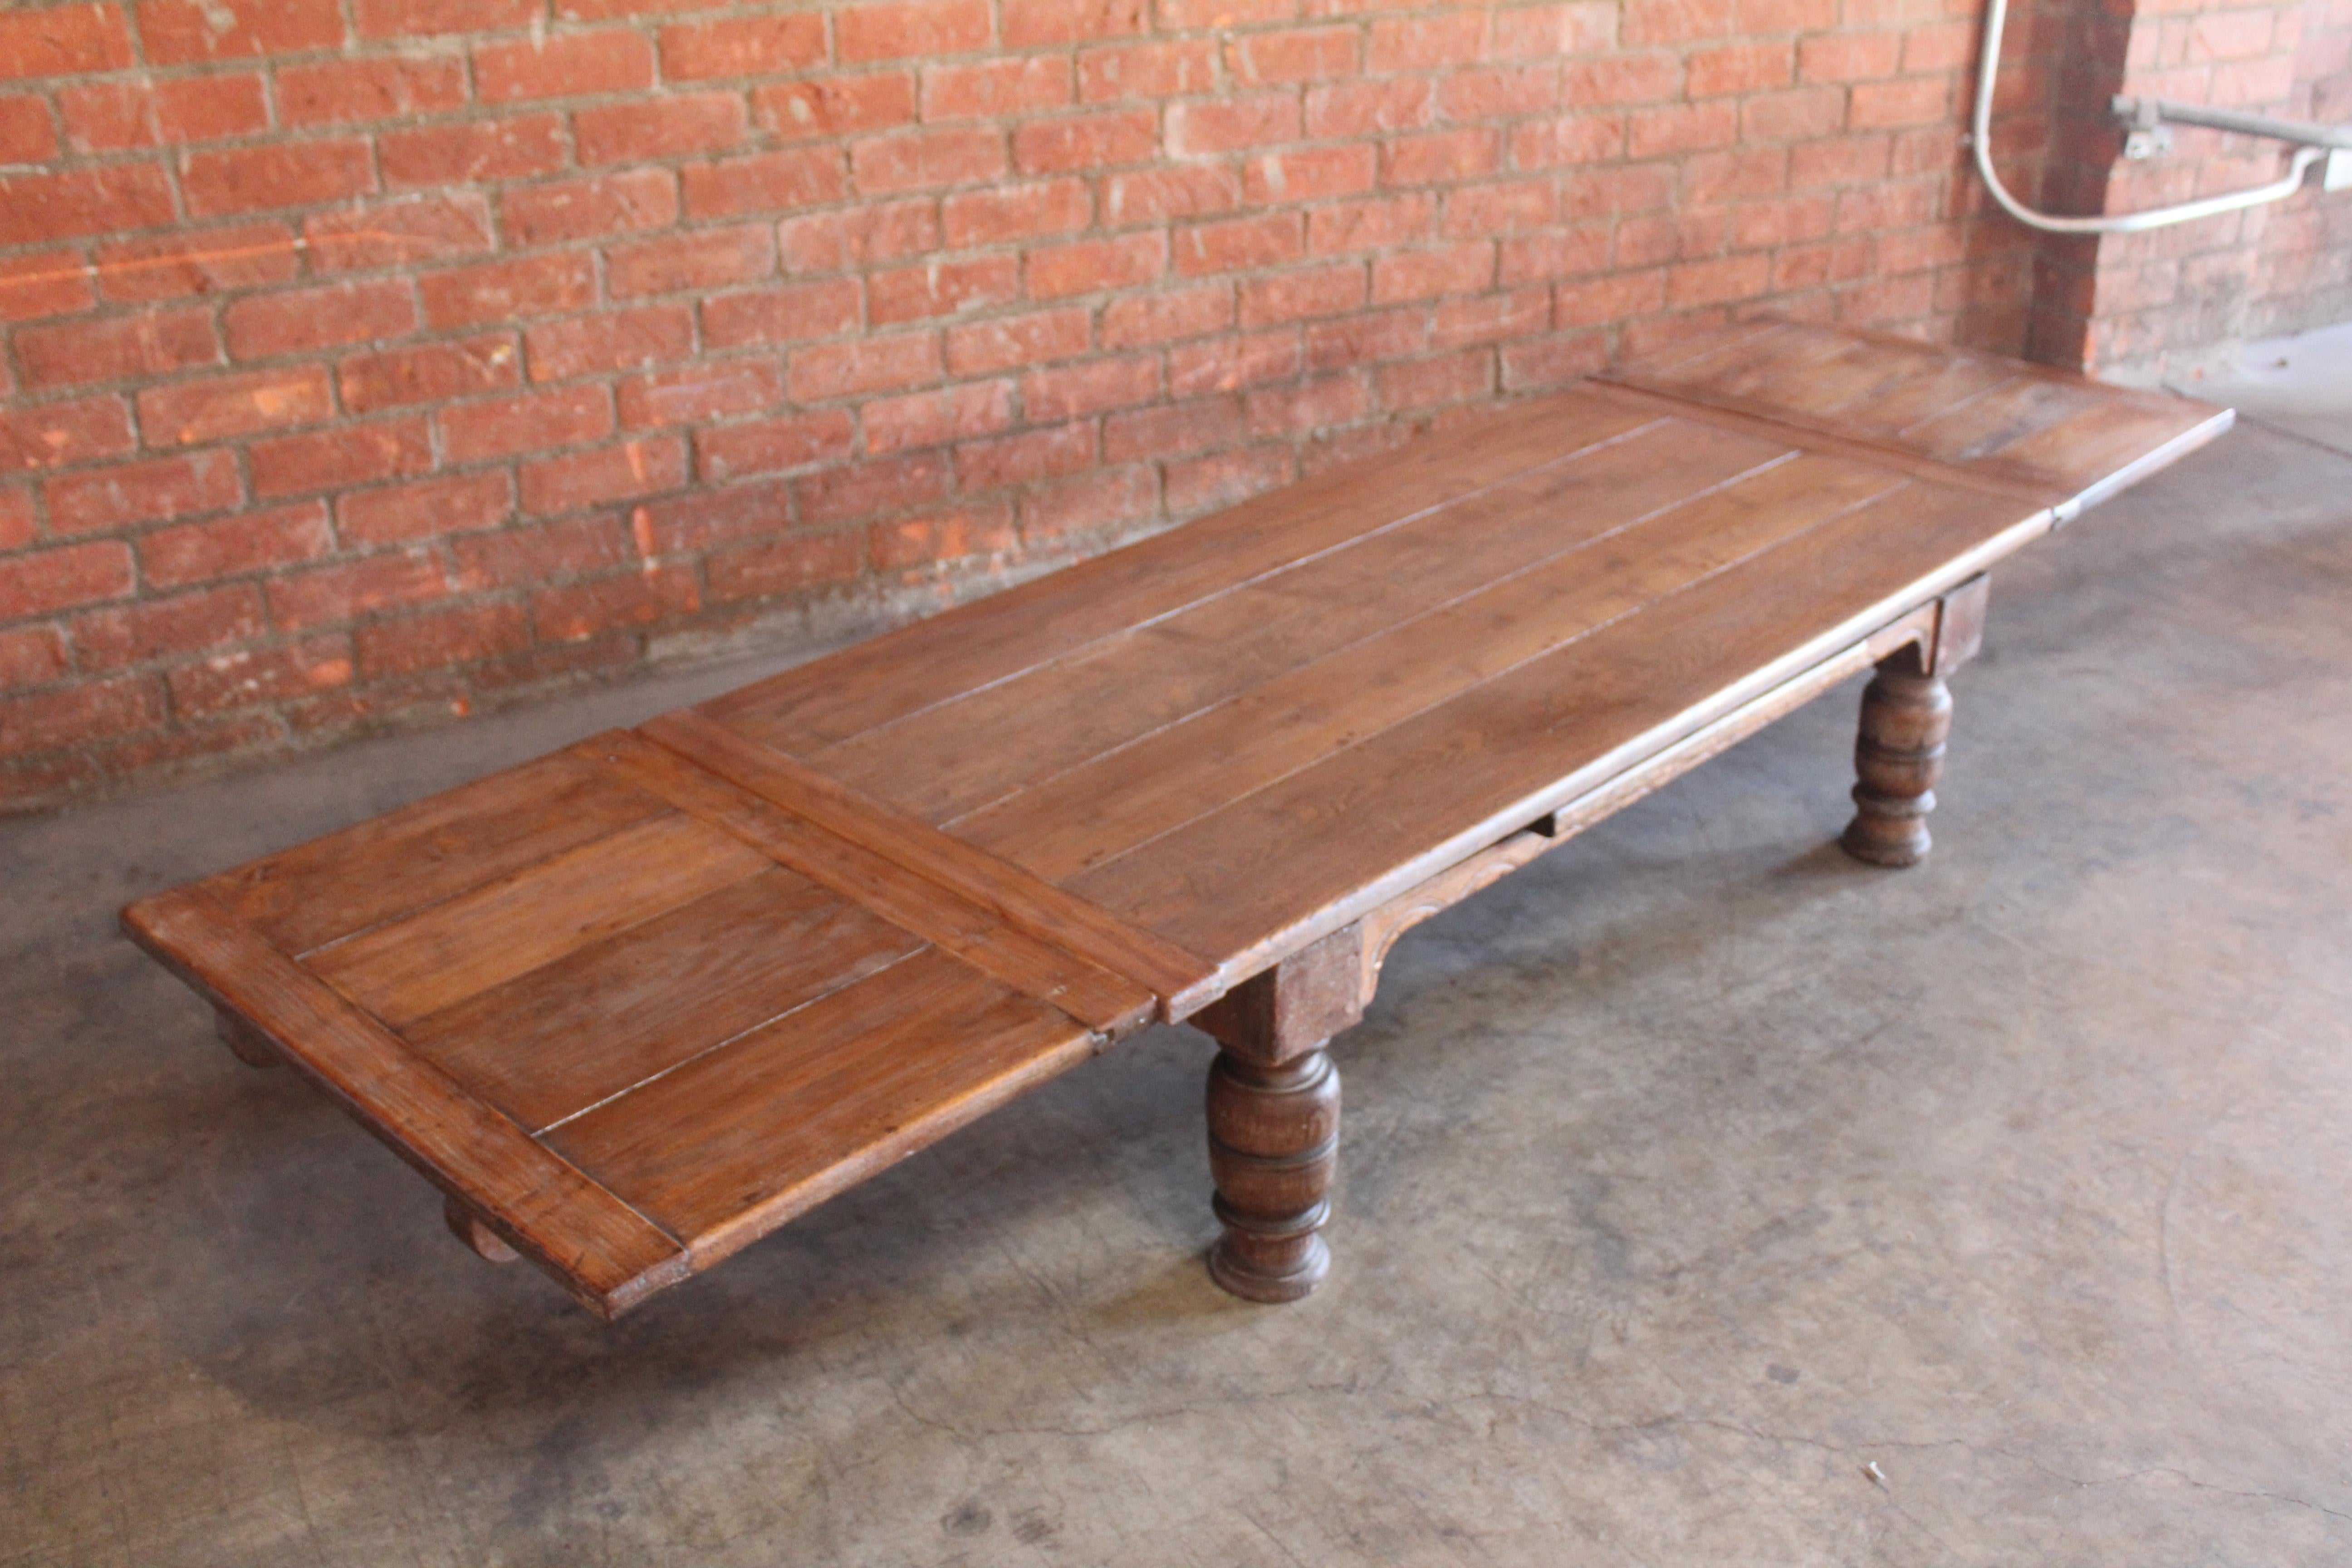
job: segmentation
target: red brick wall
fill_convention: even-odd
[[[2024,342],[2032,246],[2021,230],[1978,217],[1959,145],[1974,0],[1647,0],[1385,8],[1351,0],[931,0],[821,6],[644,0],[77,0],[0,12],[0,802],[38,805],[166,769],[489,707],[518,693],[739,641],[867,623],[1226,502],[1751,304],[2009,349]],[[2020,26],[2006,155],[2031,191],[2051,111],[2030,17]]]
[[[2352,318],[2352,195],[2319,194],[2315,173],[2309,188],[2288,202],[2074,248],[2073,300],[2080,338],[2044,345],[2053,357],[2073,356],[2107,373],[2145,380],[2165,374],[2168,364],[2233,340],[2282,334]],[[2139,0],[2136,14],[2106,22],[2125,41],[2117,90],[2333,123],[2352,123],[2352,0]],[[2287,162],[2280,143],[2182,128],[2167,157],[2099,169],[2067,211],[2130,211],[2275,180]],[[2120,139],[2102,126],[2077,142],[2103,160]]]

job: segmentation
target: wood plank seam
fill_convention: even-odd
[[[1271,679],[1293,679],[1379,640],[1401,634],[1416,624],[1467,604],[1483,595],[1556,565],[1580,552],[1602,546],[1629,531],[1802,458],[1803,452],[1791,448],[1567,546],[1539,557],[1286,668]],[[976,803],[940,824],[944,829],[998,808],[1021,796],[1248,699],[1262,688],[1251,686],[1193,709],[1062,768],[1044,772],[991,800]],[[1882,491],[1868,500],[1881,499],[1890,491]],[[1050,660],[1034,668],[1048,668]]]
[[[1419,509],[1211,592],[1055,652],[1050,656],[855,732],[859,738],[920,717],[935,710],[1070,660],[1108,642],[1147,629],[1245,589],[1275,581],[1292,572],[1534,476],[1630,440],[1656,428],[1667,415],[1510,472],[1486,484]],[[800,753],[778,752],[804,762]]]
[[[1542,650],[1490,673],[1381,727],[1262,781],[1245,793],[1219,802],[1213,808],[1181,822],[1171,824],[1087,866],[1090,876],[1202,819],[1277,786],[1310,768],[1318,767],[1397,728],[1589,638],[1692,588],[1784,547],[1864,508],[1882,502],[1913,481],[1894,476],[1890,486],[1827,513],[1799,531],[1702,573],[1665,593],[1582,628]]]

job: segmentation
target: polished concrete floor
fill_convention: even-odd
[[[2352,457],[2251,427],[2030,552],[1997,579],[1989,652],[1955,681],[1959,719],[1931,863],[1906,874],[1865,870],[1837,853],[1855,691],[1843,689],[1405,940],[1370,1019],[1340,1044],[1348,1104],[1331,1283],[1293,1308],[1246,1307],[1211,1287],[1198,1036],[1150,1032],[605,1329],[527,1268],[491,1268],[448,1238],[428,1187],[288,1074],[247,1071],[213,1042],[204,1007],[112,933],[119,903],[745,676],[715,670],[0,831],[0,1564],[393,1565],[1482,1564],[2296,1565],[2352,1561]]]

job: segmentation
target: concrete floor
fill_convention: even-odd
[[[447,1237],[428,1187],[290,1077],[238,1068],[193,997],[112,934],[119,903],[744,677],[718,670],[0,831],[0,1563],[167,1565],[1410,1564],[2320,1564],[2352,1559],[2352,457],[2247,428],[2000,573],[1989,652],[1955,682],[1960,712],[1932,862],[1909,874],[1864,870],[1836,853],[1855,692],[1841,691],[1405,940],[1370,1018],[1340,1047],[1349,1104],[1330,1286],[1294,1308],[1245,1307],[1209,1285],[1200,1037],[1155,1030],[848,1195],[608,1329],[527,1268],[490,1268]]]

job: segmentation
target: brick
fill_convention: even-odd
[[[2273,15],[2268,8],[2258,7],[2199,15],[2189,18],[2187,59],[2195,63],[2253,58],[2270,51],[2273,46]]]
[[[1078,97],[1090,104],[1127,98],[1166,98],[1206,92],[1213,88],[1217,63],[1216,45],[1207,40],[1174,40],[1085,50],[1077,56]]]
[[[0,473],[59,467],[121,455],[133,447],[126,406],[120,397],[103,396],[0,410]]]
[[[1735,107],[1725,102],[1710,102],[1638,111],[1628,121],[1628,154],[1637,158],[1664,156],[1731,144],[1737,138],[1737,116]]]
[[[342,20],[335,0],[142,0],[137,8],[140,31],[149,65],[177,66],[341,47],[344,40]]]
[[[1066,421],[1150,402],[1159,396],[1160,366],[1157,355],[1145,354],[1104,359],[1032,372],[1021,383],[1024,416],[1031,422]]]
[[[1243,34],[1225,42],[1225,67],[1238,83],[1247,86],[1327,80],[1352,75],[1359,69],[1359,30],[1350,25],[1297,28]]]
[[[478,193],[459,192],[446,195],[401,197],[359,207],[310,216],[303,223],[312,268],[322,273],[450,260],[488,252],[491,247],[488,204]]]
[[[62,535],[159,521],[234,507],[244,500],[244,489],[233,453],[216,450],[126,464],[51,479],[43,487],[52,531]]]
[[[991,41],[992,23],[988,0],[911,0],[908,3],[850,5],[835,13],[838,58],[843,65],[880,59],[921,58],[968,52],[986,47]]]
[[[1304,98],[1304,130],[1310,139],[1336,139],[1424,128],[1434,122],[1437,90],[1430,81],[1409,79],[1401,80],[1341,84],[1310,89]]]
[[[674,569],[655,569],[585,583],[540,590],[532,595],[532,613],[538,635],[541,640],[581,641],[618,627],[650,625],[688,615],[700,608],[700,594],[690,573]]]
[[[986,246],[1084,229],[1092,222],[1092,200],[1087,183],[1079,179],[1066,179],[1024,185],[1011,185],[950,196],[942,205],[942,230],[948,247],[955,248]]]
[[[1845,112],[1845,89],[1828,87],[1811,87],[1757,95],[1748,98],[1740,109],[1744,139],[1753,142],[1811,140],[1832,136],[1843,128]]]
[[[348,640],[339,635],[307,638],[276,647],[239,650],[166,673],[175,711],[183,717],[205,717],[260,704],[282,702],[348,686],[354,676]]]
[[[84,671],[112,670],[164,658],[184,658],[265,636],[268,628],[260,592],[249,584],[207,588],[153,600],[87,612],[71,624],[77,661]]]
[[[1296,376],[1303,363],[1295,329],[1280,326],[1271,331],[1251,331],[1228,339],[1210,339],[1204,343],[1186,343],[1169,352],[1169,397],[1200,397],[1201,393],[1223,393]]]
[[[1297,213],[1276,213],[1259,216],[1192,225],[1177,231],[1173,243],[1176,268],[1182,277],[1234,271],[1282,264],[1304,255],[1304,222]]]
[[[1376,256],[1372,264],[1372,300],[1378,304],[1433,298],[1446,294],[1475,293],[1491,287],[1495,281],[1496,254],[1492,241],[1468,241],[1441,250],[1396,252]]]
[[[1103,423],[1103,460],[1114,464],[1217,449],[1237,442],[1241,429],[1240,405],[1236,399],[1226,396],[1194,402],[1159,405],[1112,416]]]
[[[131,47],[121,9],[112,5],[86,4],[0,14],[0,79],[34,79],[121,69],[133,64]]]
[[[613,300],[720,288],[772,276],[776,268],[772,236],[763,225],[724,229],[708,229],[624,246],[614,246],[606,249],[606,290]]]
[[[0,322],[36,320],[87,309],[96,301],[96,291],[89,269],[77,251],[53,251],[0,259]]]
[[[337,367],[343,405],[351,414],[358,415],[508,389],[520,384],[520,366],[512,338],[504,332],[418,345],[346,358]]]
[[[1162,222],[1171,218],[1216,215],[1234,209],[1241,200],[1241,183],[1232,169],[1220,163],[1152,168],[1115,175],[1105,183],[1105,223],[1110,226]]]
[[[964,443],[954,448],[954,464],[959,489],[982,490],[1077,472],[1092,466],[1096,457],[1096,428],[1090,420]]]
[[[140,163],[50,173],[0,175],[0,246],[17,246],[170,225],[175,221],[169,184],[162,170],[151,163]]]
[[[586,256],[563,252],[422,274],[417,280],[427,325],[437,331],[530,316],[559,314],[586,307],[595,300],[593,267]]]
[[[1026,284],[1031,297],[1041,301],[1079,294],[1136,287],[1156,280],[1165,269],[1165,246],[1157,231],[1097,241],[1090,241],[1032,250],[1027,257]]]
[[[1889,165],[1892,143],[1885,136],[1861,136],[1798,145],[1790,150],[1790,185],[1798,189],[1871,182],[1885,177]]]
[[[344,426],[317,433],[256,444],[248,454],[255,491],[258,497],[272,498],[346,487],[427,472],[434,462],[428,426],[421,417]]]
[[[360,37],[372,39],[412,37],[513,29],[530,26],[542,17],[542,0],[352,0]]]
[[[510,245],[531,247],[667,227],[676,222],[680,209],[677,177],[667,169],[652,168],[623,171],[601,176],[509,189],[500,195],[500,226]]]
[[[521,605],[498,603],[427,611],[416,616],[378,622],[359,627],[352,637],[360,674],[366,679],[459,667],[525,649],[532,640],[529,614]]]
[[[830,468],[793,483],[793,494],[800,502],[800,518],[806,525],[852,521],[879,512],[902,512],[908,507],[939,500],[948,494],[948,456],[941,451],[917,451],[875,463],[854,463],[848,468]]]
[[[190,143],[252,134],[268,129],[268,111],[260,77],[255,73],[193,78],[157,83],[104,82],[59,89],[56,98],[68,148],[77,153],[92,153]],[[37,99],[0,100],[0,105],[23,104],[39,110]],[[39,110],[39,129],[44,137],[49,136],[47,110]],[[28,162],[51,156],[47,151],[32,158],[12,157],[7,162]]]
[[[1117,299],[1105,307],[1102,324],[1103,346],[1114,349],[1161,343],[1202,336],[1230,328],[1235,320],[1234,292],[1231,284],[1217,282],[1162,292]]]
[[[907,571],[940,563],[1010,551],[1018,542],[1011,504],[999,500],[931,514],[870,524],[866,537],[868,554],[877,571]],[[843,541],[845,534],[816,535],[808,542]],[[846,556],[846,544],[834,545]],[[841,575],[856,570],[853,563]]]
[[[181,525],[145,535],[138,542],[139,559],[150,587],[176,587],[325,557],[333,548],[323,506],[314,502],[296,506],[247,512],[211,521]]]
[[[698,219],[775,213],[842,199],[846,193],[846,178],[840,152],[832,148],[790,150],[687,167],[682,175],[688,216]]]
[[[1089,311],[1066,308],[997,319],[951,329],[945,337],[945,361],[948,374],[957,376],[977,375],[1074,357],[1086,353],[1089,346]]]
[[[777,226],[782,262],[786,272],[830,271],[921,254],[940,247],[937,204],[921,198],[897,202],[866,202],[845,211],[788,218]]]
[[[664,26],[659,35],[663,78],[673,82],[753,77],[799,72],[824,64],[826,52],[824,16],[815,10]]]
[[[161,689],[153,677],[142,676],[106,681],[85,682],[60,689],[0,700],[0,754],[19,756],[148,729],[163,722],[164,715]]]
[[[1511,134],[1511,160],[1521,171],[1600,163],[1619,156],[1625,139],[1625,121],[1618,117],[1603,115],[1576,115],[1530,122],[1516,128]]]
[[[209,312],[201,309],[154,310],[132,315],[18,329],[14,338],[26,388],[41,389],[134,377],[155,377],[220,362],[220,351]]]
[[[383,132],[378,140],[384,180],[393,186],[424,186],[517,179],[556,173],[567,159],[562,118],[552,113]]]
[[[1572,4],[1518,7],[1496,13],[1489,52],[1496,58],[1553,58],[1591,54],[1613,47],[1618,41],[1619,7],[1610,0],[1580,0]]]
[[[719,362],[629,378],[617,384],[617,404],[621,427],[625,430],[700,422],[775,407],[783,401],[781,368],[765,360]]]
[[[1243,280],[1239,296],[1239,319],[1242,326],[1254,327],[1339,314],[1360,308],[1367,297],[1366,273],[1362,266],[1348,262]]]
[[[1670,45],[1729,35],[1735,30],[1734,0],[1626,0],[1620,26],[1621,38],[1628,45],[1647,46]]]
[[[872,273],[867,278],[867,319],[872,325],[881,326],[971,310],[1016,299],[1020,291],[1020,261],[1007,255],[959,259],[940,259],[923,265]]]
[[[940,445],[1008,429],[1013,421],[1013,382],[1000,378],[869,402],[859,410],[868,454],[877,456]]]
[[[1166,144],[1170,155],[1184,158],[1202,157],[1252,150],[1297,140],[1303,132],[1299,100],[1289,92],[1268,92],[1238,99],[1181,102],[1171,107],[1167,113]]]
[[[37,535],[37,522],[29,488],[18,486],[0,487],[0,551],[16,552],[32,544]]]
[[[268,580],[265,591],[274,622],[282,628],[299,630],[346,622],[372,614],[424,605],[446,596],[452,587],[440,563],[426,552],[412,549],[368,556],[313,568]]]
[[[913,121],[916,111],[915,78],[902,71],[855,77],[835,77],[755,89],[751,98],[754,124],[784,142],[850,135],[887,129]]]
[[[610,395],[599,384],[528,393],[439,410],[436,416],[445,451],[452,462],[464,463],[598,440],[613,433],[614,426]]]
[[[1160,132],[1156,118],[1150,110],[1116,110],[1026,122],[1015,128],[1013,136],[1013,165],[1024,174],[1069,173],[1148,162],[1159,153]]]
[[[733,603],[799,592],[822,584],[851,578],[859,574],[863,561],[858,532],[845,531],[760,541],[730,548],[714,555],[706,566],[714,600]]]
[[[1566,62],[1563,76],[1564,102],[1580,107],[1669,101],[1683,95],[1685,68],[1679,57],[1660,51]]]
[[[789,489],[785,480],[767,480],[719,488],[701,487],[685,494],[651,501],[633,510],[631,522],[639,553],[645,556],[705,551],[718,544],[740,539],[776,535],[787,526],[790,513]]]
[[[1475,178],[1493,173],[1499,165],[1500,138],[1491,130],[1474,129],[1395,137],[1385,144],[1382,151],[1382,182],[1391,186],[1412,186]]]
[[[44,615],[126,595],[132,591],[134,581],[130,547],[119,542],[102,540],[35,552],[11,558],[8,571],[0,572],[0,621]]]
[[[1521,117],[1552,110],[1561,102],[1560,70],[1556,66],[1465,68],[1450,72],[1438,85],[1438,105],[1447,120],[1457,121]]]
[[[753,292],[716,296],[701,302],[706,344],[713,349],[787,344],[853,331],[860,325],[860,289],[855,280],[837,279]]]
[[[1007,166],[1003,135],[993,130],[968,129],[915,132],[856,141],[850,146],[851,166],[861,194],[871,195],[899,191],[949,186],[1002,178]]]
[[[788,389],[795,401],[807,402],[912,387],[940,379],[941,369],[941,340],[936,332],[863,339],[844,343],[814,345],[794,350],[788,364]]]
[[[1550,226],[1560,218],[1556,190],[1549,180],[1531,180],[1460,188],[1446,195],[1441,231],[1447,239],[1508,235]]]
[[[1325,427],[1353,423],[1368,416],[1374,408],[1369,383],[1360,375],[1345,373],[1254,394],[1244,399],[1244,430],[1255,436],[1304,434]]]
[[[523,511],[530,515],[553,514],[681,488],[687,480],[686,442],[682,437],[643,437],[594,451],[524,462],[520,470],[520,491]]]
[[[1301,11],[1300,0],[1158,0],[1157,23],[1161,29],[1181,31],[1212,28],[1226,29],[1296,20]]]
[[[447,56],[388,56],[278,68],[274,76],[281,123],[290,127],[359,123],[408,118],[460,109],[467,102],[463,62]]]
[[[1376,74],[1429,69],[1476,62],[1485,53],[1487,18],[1483,9],[1445,14],[1434,17],[1379,21],[1372,25],[1366,62],[1367,69]]]
[[[1293,480],[1297,468],[1288,447],[1234,451],[1167,466],[1164,483],[1167,510],[1173,516],[1187,516],[1237,503]]]
[[[0,691],[48,683],[66,674],[67,663],[63,641],[51,626],[32,626],[0,632]],[[92,663],[90,668],[104,668],[103,664]]]
[[[493,528],[511,515],[513,505],[510,480],[503,469],[402,484],[341,496],[335,506],[340,532],[348,544],[363,547],[403,543]]]
[[[1720,153],[1696,154],[1681,162],[1684,176],[1684,205],[1686,210],[1708,207],[1733,200],[1777,195],[1786,186],[1786,157],[1778,148],[1741,146]]]
[[[1852,99],[1848,122],[1857,130],[1902,125],[1932,123],[1943,120],[1948,111],[1951,89],[1949,79],[1942,76],[1858,84],[1851,89]]]
[[[1874,79],[1893,76],[1897,68],[1903,44],[1901,34],[1893,33],[1844,32],[1800,40],[1797,52],[1798,74],[1804,80],[1813,82],[1843,82]]]
[[[1433,343],[1441,349],[1503,341],[1546,331],[1551,323],[1551,289],[1542,285],[1471,299],[1444,300],[1437,307],[1432,335]]]
[[[1391,412],[1409,412],[1491,396],[1496,378],[1496,359],[1492,349],[1477,347],[1434,358],[1380,366],[1373,374],[1380,405]]]
[[[1694,53],[1687,62],[1687,84],[1690,96],[1702,97],[1759,91],[1784,86],[1792,79],[1792,50],[1788,43],[1743,44]]]
[[[1136,35],[1149,30],[1149,0],[1003,0],[1003,46],[1007,48],[1030,48]]]
[[[1532,281],[1548,281],[1605,270],[1611,266],[1611,233],[1606,226],[1595,224],[1538,235],[1523,240],[1506,240],[1498,246],[1497,281],[1507,288]],[[1620,265],[1633,264],[1621,259]]]
[[[651,160],[732,150],[745,140],[746,121],[743,100],[734,92],[668,96],[574,111],[572,118],[579,161],[587,166]]]
[[[526,331],[524,340],[531,377],[539,383],[637,368],[658,363],[689,358],[695,350],[692,308],[682,303],[612,311],[533,326]]]
[[[1318,200],[1369,192],[1376,183],[1378,172],[1377,149],[1368,142],[1343,146],[1308,148],[1283,153],[1265,153],[1247,160],[1244,165],[1244,194],[1251,204],[1266,205]]]
[[[1066,57],[1048,56],[992,59],[925,68],[921,77],[922,116],[929,121],[961,119],[1013,117],[1064,107],[1073,100],[1071,65]]]
[[[1738,256],[1710,260],[1688,262],[1668,268],[1667,291],[1669,304],[1677,308],[1717,303],[1753,296],[1765,290],[1770,273],[1768,257]]]
[[[1829,234],[1832,227],[1834,203],[1825,195],[1750,205],[1734,212],[1732,243],[1737,249],[1775,248],[1793,243],[1820,239]]]
[[[405,279],[389,278],[249,297],[232,303],[222,314],[231,355],[240,360],[267,358],[405,335],[417,328],[418,317],[411,286]]]
[[[1427,195],[1394,195],[1372,202],[1343,202],[1307,213],[1307,253],[1315,257],[1334,257],[1346,251],[1367,251],[1428,239],[1437,225],[1437,201]]]
[[[653,46],[642,34],[617,29],[583,34],[544,36],[524,40],[478,45],[472,50],[473,76],[480,100],[489,104],[635,91],[652,87],[655,75]]]
[[[1501,383],[1507,392],[1518,392],[1560,386],[1604,369],[1611,359],[1606,336],[1596,331],[1574,336],[1557,336],[1505,347],[1501,355]]]
[[[192,216],[225,216],[284,207],[319,205],[369,194],[377,189],[373,160],[367,142],[354,139],[251,147],[184,154],[181,161],[181,189]]]
[[[782,472],[818,463],[840,461],[850,454],[855,433],[854,421],[845,410],[827,410],[780,418],[700,429],[692,435],[698,477],[708,482],[720,482],[751,474]]]
[[[1021,497],[1024,534],[1034,542],[1055,539],[1070,533],[1091,531],[1155,515],[1159,510],[1160,489],[1157,473],[1146,464],[1111,471],[1085,474],[1037,487]]]

